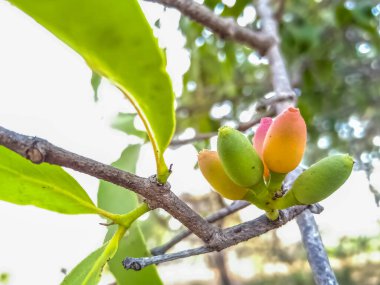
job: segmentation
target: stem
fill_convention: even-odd
[[[253,204],[259,208],[264,210],[268,210],[265,204],[265,200],[264,200],[267,195],[267,188],[263,180],[262,179],[259,183],[250,188],[250,189],[247,193],[243,198],[243,200],[245,200]]]
[[[266,196],[268,192],[268,190],[267,186],[264,181],[264,179],[257,184],[249,188],[257,195],[255,196],[259,197],[259,199],[263,200]]]
[[[151,210],[147,204],[145,203],[143,203],[133,210],[125,214],[121,215],[117,215],[117,216],[114,221],[116,223],[120,225],[121,225],[127,229],[128,229],[133,222],[141,216],[147,212],[148,212]]]
[[[276,209],[269,209],[271,210],[266,210],[266,212],[265,213],[268,218],[269,219],[273,221],[277,220],[279,216],[279,211]]]
[[[95,207],[96,210],[98,214],[106,218],[115,222],[116,222],[117,218],[121,215],[111,213],[107,211],[97,207]]]
[[[292,190],[289,190],[284,196],[274,200],[272,204],[274,208],[279,209],[285,209],[295,205],[299,205],[302,204],[298,202],[294,196]]]
[[[277,173],[271,172],[270,180],[268,186],[269,195],[272,196],[276,193],[276,192],[281,190],[282,184],[287,174]]]

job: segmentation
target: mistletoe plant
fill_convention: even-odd
[[[298,109],[290,107],[274,119],[268,118],[262,118],[253,140],[253,146],[244,134],[230,127],[221,127],[218,134],[217,152],[206,150],[200,152],[198,159],[200,168],[204,176],[214,189],[226,198],[234,200],[246,200],[265,211],[268,218],[275,221],[279,215],[279,210],[298,205],[304,205],[316,203],[326,198],[343,185],[350,175],[354,164],[353,158],[346,154],[333,155],[320,160],[305,171],[295,180],[290,190],[284,195],[282,185],[286,175],[297,167],[301,161],[305,150],[307,134],[306,125]]]

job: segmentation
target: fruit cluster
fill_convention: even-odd
[[[306,125],[298,109],[290,107],[274,119],[268,118],[262,119],[253,139],[253,146],[245,135],[231,127],[223,127],[219,129],[217,147],[217,151],[204,150],[199,153],[198,160],[200,169],[203,175],[212,187],[225,198],[236,200],[247,200],[261,209],[265,210],[267,217],[275,221],[279,214],[278,210],[287,208],[296,205],[304,205],[316,203],[326,198],[339,188],[350,176],[354,163],[353,158],[346,154],[335,155],[327,157],[314,164],[300,175],[294,182],[290,190],[283,194],[282,185],[286,175],[297,167],[301,161],[305,150],[307,135]]]

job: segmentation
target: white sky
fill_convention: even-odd
[[[119,112],[132,110],[130,105],[119,92],[107,82],[103,82],[100,89],[100,101],[94,104],[90,82],[91,72],[84,62],[79,56],[21,12],[4,1],[0,2],[0,125],[20,133],[42,137],[59,146],[105,163],[110,163],[116,159],[126,145],[135,141],[121,133],[111,129],[109,125],[111,118]],[[90,252],[101,245],[106,229],[98,225],[100,217],[89,215],[74,216],[62,215],[28,206],[18,206],[0,201],[0,272],[9,272],[12,285],[37,284],[42,285],[59,284],[63,276],[60,270],[63,266],[69,270]],[[325,211],[317,217],[326,243],[331,245],[335,243],[340,235],[362,235],[379,233],[379,213],[368,190],[365,178],[362,173],[355,173],[343,188],[323,203]],[[167,161],[174,164],[174,172],[170,180],[176,194],[185,192],[204,193],[209,190],[200,174],[192,170],[196,160],[196,152],[191,146],[167,152]],[[177,95],[181,89],[181,77],[189,63],[185,51],[175,46],[183,43],[183,39],[176,30],[175,22],[179,13],[169,10],[170,19],[161,23],[164,31],[159,32],[161,46],[168,47],[168,70],[172,76]],[[155,165],[150,145],[143,148],[137,174],[147,176],[153,174]],[[71,171],[96,202],[97,180]],[[298,241],[300,237],[294,222],[279,230],[279,235],[287,242]],[[152,5],[144,11],[149,12],[152,21],[162,12],[162,8]],[[261,213],[250,207],[242,211],[242,217],[249,219]],[[169,273],[162,269],[162,274],[167,277]]]

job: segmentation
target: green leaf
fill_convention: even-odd
[[[129,135],[133,135],[143,139],[146,140],[147,136],[146,132],[136,129],[134,125],[134,120],[137,114],[127,113],[119,113],[112,123],[112,127],[123,132],[124,132]]]
[[[150,255],[138,224],[134,224],[128,231],[127,236],[122,239],[119,245],[119,248],[113,259],[109,261],[109,267],[119,284],[163,284],[158,274],[155,266],[150,266],[142,270],[144,272],[137,272],[130,270],[125,270],[120,262],[127,256],[137,257]],[[107,182],[101,181],[98,193],[98,206],[105,210],[115,213],[122,214],[129,212],[137,207],[138,203],[137,194]],[[141,145],[131,145],[124,150],[119,159],[112,165],[120,169],[134,173]],[[110,226],[105,239],[106,242],[113,234],[116,230],[116,226]]]
[[[0,199],[9,202],[21,205],[33,205],[42,208],[61,213],[70,214],[80,214],[99,213],[99,209],[95,206],[83,188],[67,173],[60,167],[44,163],[37,165],[8,149],[4,147],[0,146]]]
[[[110,211],[117,214],[124,214],[136,208],[138,203],[137,195],[133,192],[129,191],[124,188],[102,180],[100,182],[98,193],[98,206],[106,211]],[[135,174],[137,160],[138,160],[141,145],[130,145],[123,151],[120,157],[116,162],[112,163],[112,166]]]
[[[118,250],[114,256],[109,262],[109,267],[111,271],[114,275],[117,281],[117,285],[132,284],[150,284],[159,285],[163,283],[158,273],[155,265],[146,267],[139,271],[125,270],[121,264],[124,258],[129,257],[139,257],[148,256],[151,254],[147,248],[145,240],[138,223],[134,223],[129,230],[126,237],[123,238],[120,242]]]
[[[66,285],[83,284],[83,282],[87,275],[91,270],[96,262],[100,257],[104,251],[106,245],[103,245],[103,246],[99,248],[93,252],[77,265],[65,278],[61,284],[62,285]],[[93,282],[88,284],[97,284],[98,280],[95,279],[90,281]]]
[[[117,251],[120,240],[126,231],[124,227],[119,227],[117,232],[113,236],[110,241],[106,243],[101,247],[93,252],[75,267],[64,279],[61,285],[95,285],[99,282],[102,270],[107,261],[113,257]]]
[[[110,80],[123,91],[135,107],[142,119],[153,146],[156,159],[158,176],[161,181],[165,181],[169,173],[163,157],[163,153],[170,142],[174,131],[175,122],[174,103],[175,98],[169,77],[165,70],[165,60],[151,29],[138,4],[137,0],[115,0],[109,1],[95,0],[8,0],[29,15],[80,54],[94,71]]]
[[[92,87],[94,92],[94,101],[97,102],[98,100],[98,87],[100,86],[101,80],[102,79],[100,75],[93,71],[92,73],[91,82]]]

